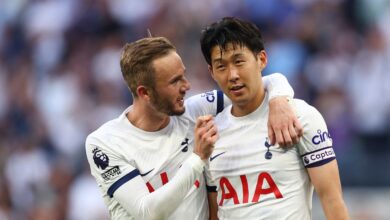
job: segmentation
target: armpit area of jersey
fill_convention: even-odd
[[[332,147],[328,147],[320,149],[312,152],[310,152],[301,156],[303,163],[306,168],[316,167],[321,166],[335,159],[336,157],[335,153]]]

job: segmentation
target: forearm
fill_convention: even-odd
[[[287,96],[291,98],[295,97],[294,96],[294,91],[290,84],[285,76],[279,73],[273,73],[273,74],[266,76],[263,77],[263,81],[265,89],[266,89],[269,94],[269,99],[270,99],[281,96]]]
[[[142,178],[138,178],[138,182],[133,181],[124,187],[120,187],[114,195],[114,196],[126,210],[131,215],[138,219],[166,219],[179,205],[194,185],[195,180],[202,178],[202,174],[204,163],[194,153],[182,166],[171,181],[167,183],[155,191],[150,194],[146,189],[145,182],[143,182]]]
[[[327,220],[348,220],[349,218],[347,209],[342,197],[341,194],[335,195],[329,195],[323,194],[325,195],[319,195],[324,212],[326,216]]]
[[[307,169],[317,194],[320,199],[324,212],[328,220],[349,220],[348,212],[342,196],[342,192],[337,163],[336,159],[322,166]]]
[[[209,212],[209,220],[218,220],[218,214],[217,216],[218,211],[217,196],[217,192],[209,192],[208,194]]]

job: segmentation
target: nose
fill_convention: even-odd
[[[234,67],[230,67],[229,70],[229,81],[235,81],[239,79],[238,70]]]
[[[185,77],[183,80],[183,84],[181,88],[182,91],[185,92],[183,91],[188,91],[190,88],[191,87],[189,82]]]

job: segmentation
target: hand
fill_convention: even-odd
[[[297,144],[299,142],[299,138],[303,135],[303,129],[293,110],[291,105],[286,97],[277,97],[269,100],[269,108],[268,131],[268,135],[272,145],[276,143],[283,147],[287,147],[293,144]]]
[[[218,137],[217,130],[216,126],[214,124],[213,117],[210,115],[205,115],[207,116],[202,116],[198,118],[196,124],[194,137],[195,135],[195,140],[194,153],[195,153],[200,156],[201,159],[204,160],[209,158],[214,148],[214,145]]]

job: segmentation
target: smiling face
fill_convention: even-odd
[[[174,51],[170,51],[167,55],[157,59],[152,62],[152,64],[155,74],[155,82],[154,87],[149,89],[150,93],[150,100],[151,106],[157,111],[169,115],[182,115],[185,111],[184,98],[186,91],[190,89],[190,85],[184,75],[185,73],[185,68],[183,63],[179,55]]]
[[[209,69],[213,78],[226,95],[230,98],[233,104],[232,114],[236,116],[240,116],[248,114],[256,109],[261,104],[264,97],[264,90],[261,75],[261,71],[265,68],[267,61],[267,57],[264,49],[255,55],[254,53],[245,46],[240,46],[229,42],[223,50],[219,45],[212,47],[211,54],[211,63]]]

